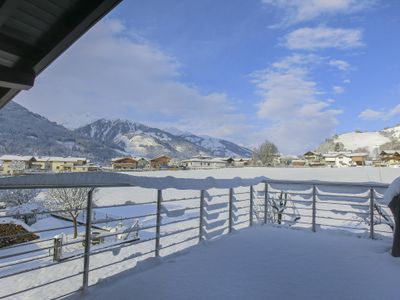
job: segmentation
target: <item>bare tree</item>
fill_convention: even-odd
[[[78,234],[77,225],[77,219],[82,210],[86,208],[88,193],[90,190],[90,188],[64,188],[60,189],[50,189],[47,194],[48,196],[44,204],[48,209],[53,210],[65,210],[66,212],[71,218],[73,222],[74,230],[74,238],[77,238]]]
[[[16,189],[12,190],[7,190],[3,191],[0,195],[0,201],[2,201],[7,207],[11,207],[23,205],[33,201],[38,194],[39,193],[37,190],[29,189]]]
[[[253,155],[252,159],[253,163],[258,164],[256,163],[261,162],[261,164],[265,166],[265,165],[268,166],[273,164],[274,159],[278,153],[278,149],[272,142],[266,141],[258,147],[253,150]]]

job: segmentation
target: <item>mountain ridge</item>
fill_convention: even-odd
[[[9,102],[0,112],[0,154],[40,155],[45,156],[84,156],[95,162],[102,163],[109,162],[111,158],[118,156],[129,155],[143,156],[148,158],[152,158],[159,155],[169,155],[174,158],[182,159],[201,154],[213,156],[251,156],[251,150],[222,139],[210,138],[214,143],[195,143],[186,136],[174,135],[166,131],[140,123],[127,120],[110,120],[103,118],[74,130],[69,129],[27,109],[16,102]],[[196,139],[203,141],[204,137],[199,137],[190,133]],[[184,134],[189,135],[186,131]]]

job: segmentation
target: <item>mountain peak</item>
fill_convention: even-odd
[[[170,128],[163,130],[127,120],[112,120],[102,119],[77,129],[78,133],[96,140],[97,142],[104,143],[111,147],[115,147],[123,151],[128,154],[149,157],[165,154],[178,158],[187,158],[194,155],[203,154],[214,156],[236,156],[249,157],[252,151],[228,141],[210,137],[203,137],[197,136],[189,132],[185,132],[175,128]]]

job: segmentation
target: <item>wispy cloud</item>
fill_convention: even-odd
[[[78,115],[89,112],[92,116],[114,118],[125,118],[152,124],[172,125],[181,129],[203,134],[240,138],[238,128],[242,126],[244,136],[247,127],[245,115],[237,112],[228,95],[219,91],[204,93],[196,86],[182,82],[179,61],[137,35],[117,19],[110,19],[99,23],[40,76],[33,90],[20,94],[16,100],[31,109],[61,123],[68,123],[72,114]],[[82,125],[77,122],[69,125]]]
[[[390,109],[384,110],[379,110],[367,109],[363,111],[359,114],[359,118],[363,120],[389,120],[395,117],[396,116],[400,115],[400,104],[399,104],[394,107]]]
[[[286,36],[284,45],[289,49],[294,50],[316,50],[329,48],[346,49],[354,48],[363,46],[362,39],[362,31],[358,29],[348,29],[319,26],[314,28],[306,27],[300,28],[293,31]]]
[[[303,65],[301,60],[290,57],[282,60],[274,64],[271,68],[259,71],[253,74],[253,81],[262,100],[259,104],[258,117],[265,120],[268,125],[264,131],[265,135],[278,144],[283,151],[289,153],[299,153],[316,146],[328,136],[332,134],[338,122],[337,117],[342,111],[330,108],[332,101],[327,100],[321,100],[322,92],[317,88],[317,83],[310,78],[309,72],[309,68]]]
[[[376,2],[371,0],[299,0],[262,0],[263,3],[277,8],[283,13],[281,25],[289,25],[320,18],[326,16],[334,16],[338,14],[349,14],[358,12],[372,6]]]
[[[344,93],[345,90],[344,87],[340,86],[333,86],[333,91],[335,94],[339,94]]]
[[[333,59],[329,61],[329,65],[330,65],[337,68],[342,71],[346,71],[350,68],[350,64],[347,62],[343,60],[335,59]]]

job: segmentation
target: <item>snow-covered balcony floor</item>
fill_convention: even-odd
[[[399,299],[400,260],[390,256],[390,241],[375,241],[332,233],[322,232],[317,233],[266,226],[256,226],[235,233],[159,260],[150,259],[132,270],[118,275],[90,288],[85,298],[94,299],[252,299],[385,299]]]

